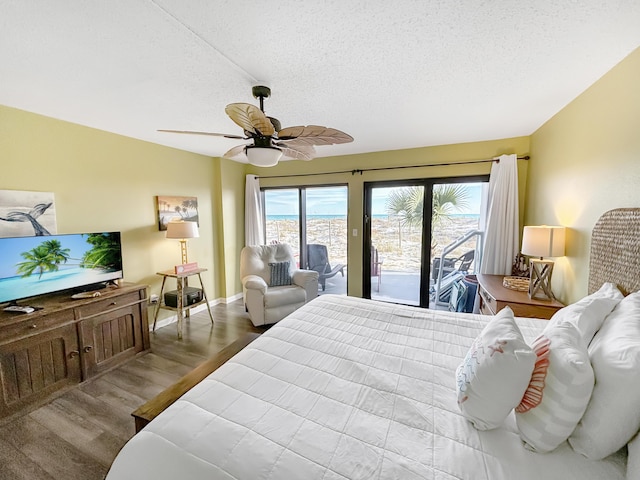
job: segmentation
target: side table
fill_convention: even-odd
[[[528,292],[519,291],[508,289],[502,285],[504,275],[498,275],[478,274],[480,305],[480,313],[487,315],[494,315],[505,306],[509,306],[517,317],[524,317],[550,319],[556,311],[564,307],[564,304],[556,300],[541,300],[529,298]]]
[[[163,277],[160,293],[154,317],[153,330],[154,332],[156,325],[159,311],[161,308],[177,312],[177,323],[178,339],[182,338],[183,321],[184,311],[186,310],[186,316],[190,317],[190,309],[205,302],[213,326],[214,320],[201,277],[201,273],[208,270],[204,268],[199,268],[188,272],[176,273],[172,270],[162,271],[156,274]],[[196,303],[186,306],[183,303],[184,288],[187,282],[188,277],[197,276],[200,282],[203,295],[203,299]],[[163,294],[165,283],[167,278],[175,278],[177,283],[177,307],[166,306],[166,302],[163,306],[164,298]]]

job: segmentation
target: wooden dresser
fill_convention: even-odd
[[[32,313],[26,314],[0,311],[0,418],[6,417],[28,406],[42,402],[55,392],[88,379],[150,348],[147,309],[147,286],[124,283],[120,286],[100,290],[100,297],[73,300],[68,293],[55,294],[32,298],[22,303],[41,308]]]
[[[550,319],[555,312],[564,307],[565,305],[556,300],[539,300],[529,298],[528,292],[524,292],[508,289],[502,285],[504,275],[496,275],[478,274],[477,276],[479,285],[480,313],[488,315],[494,315],[504,307],[509,306],[517,317],[524,317]]]

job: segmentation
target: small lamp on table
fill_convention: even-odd
[[[553,257],[564,256],[565,252],[565,227],[559,226],[524,226],[522,245],[522,254],[534,257],[539,257],[539,259],[530,259],[530,273],[529,296],[531,298],[546,299],[551,300],[555,298],[551,289],[551,278],[554,262],[550,260],[544,260],[544,257]]]
[[[184,264],[188,263],[187,252],[187,239],[200,237],[199,236],[198,226],[196,222],[185,221],[180,221],[176,222],[169,222],[167,225],[166,238],[173,239],[179,239],[181,246],[181,263]]]

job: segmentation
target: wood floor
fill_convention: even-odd
[[[178,340],[175,323],[159,329],[151,335],[151,352],[140,356],[113,370],[69,390],[48,403],[26,414],[0,425],[0,480],[26,479],[33,480],[103,480],[116,454],[134,433],[134,421],[130,414],[133,410],[177,381],[185,374],[232,342],[249,332],[260,332],[265,330],[253,326],[246,315],[241,300],[228,305],[218,305],[212,308],[216,325],[212,327],[207,312],[195,313],[185,324],[183,340]]]

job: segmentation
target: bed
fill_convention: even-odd
[[[627,471],[627,450],[626,446],[600,460],[591,460],[574,450],[566,441],[549,453],[538,453],[525,447],[519,433],[516,415],[512,412],[497,429],[477,430],[461,413],[456,390],[456,371],[487,323],[487,316],[427,310],[341,296],[325,295],[315,299],[274,326],[178,400],[126,444],[113,463],[106,480],[145,479],[429,479],[624,479]],[[593,230],[589,293],[595,292],[604,281],[614,282],[626,293],[640,290],[639,267],[640,209],[619,209],[605,213]],[[549,325],[546,320],[520,318],[515,320],[526,341],[530,343]]]

